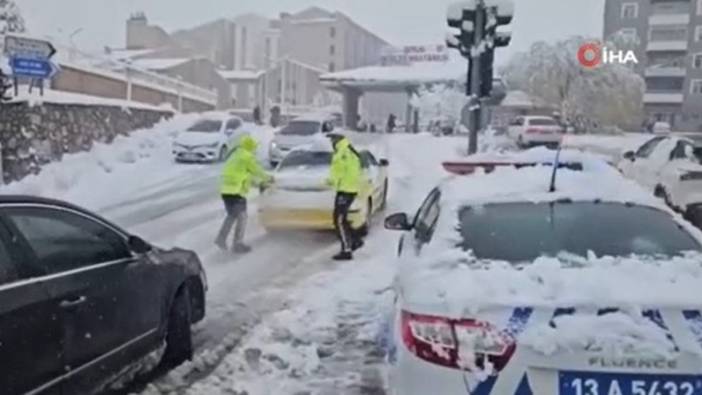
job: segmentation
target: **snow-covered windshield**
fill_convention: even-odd
[[[312,135],[318,132],[320,128],[321,123],[317,121],[292,121],[285,127],[280,131],[280,134],[285,135]]]
[[[221,129],[222,121],[216,120],[202,120],[195,123],[194,125],[187,129],[187,131],[192,132],[219,132]]]
[[[331,162],[332,156],[332,152],[316,151],[293,151],[281,162],[280,169],[284,169],[304,167],[318,167],[329,166]]]
[[[464,207],[459,212],[461,242],[459,246],[466,251],[472,250],[476,258],[517,262],[531,261],[541,256],[554,256],[564,252],[586,257],[590,251],[599,256],[659,255],[674,256],[687,251],[701,251],[702,247],[666,213],[652,208],[615,203],[580,202],[574,203],[520,203],[489,204],[484,206]]]

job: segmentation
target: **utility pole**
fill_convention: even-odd
[[[481,127],[482,104],[491,96],[493,77],[494,48],[507,46],[511,40],[511,32],[498,32],[497,28],[511,23],[514,11],[514,6],[511,0],[466,0],[449,5],[447,13],[447,22],[450,27],[458,30],[459,34],[449,34],[446,39],[447,46],[458,50],[461,55],[468,60],[468,69],[466,79],[466,94],[469,98],[468,108],[470,115],[470,128],[468,154],[474,154],[477,150],[478,133]]]

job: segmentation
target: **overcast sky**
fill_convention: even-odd
[[[151,23],[160,25],[168,31],[194,26],[221,17],[232,17],[242,13],[255,12],[270,17],[276,17],[280,11],[296,12],[313,5],[344,12],[360,24],[376,33],[393,44],[418,44],[443,42],[446,30],[445,16],[447,6],[455,0],[176,0],[15,0],[20,7],[32,33],[53,36],[65,42],[76,29],[82,28],[81,32],[75,35],[74,42],[80,47],[86,49],[100,49],[107,45],[114,47],[124,46],[125,37],[125,21],[133,11],[144,11]],[[527,49],[533,42],[541,40],[553,41],[575,34],[598,37],[602,35],[603,9],[604,0],[515,0],[516,8],[513,31],[513,41],[507,53]]]

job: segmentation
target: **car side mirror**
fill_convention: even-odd
[[[393,230],[404,231],[411,230],[412,226],[410,225],[408,217],[406,213],[397,213],[389,216],[385,218],[384,224],[385,228],[389,230]]]
[[[141,238],[133,235],[128,238],[127,242],[129,249],[135,253],[140,254],[144,254],[149,252],[152,250],[152,246],[147,242]]]
[[[385,167],[389,166],[389,161],[386,159],[380,159],[379,162],[379,164],[381,167]]]
[[[623,154],[623,157],[628,160],[633,161],[635,160],[635,153],[632,151],[628,151]]]

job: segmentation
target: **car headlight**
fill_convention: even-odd
[[[270,149],[273,149],[274,150],[278,148],[278,144],[274,141],[271,141],[270,145]]]
[[[173,143],[173,147],[176,148],[181,148],[185,149],[188,147],[182,144],[177,143]]]
[[[208,148],[215,148],[220,144],[216,142],[216,143],[209,144],[205,145],[203,145],[203,147]]]

